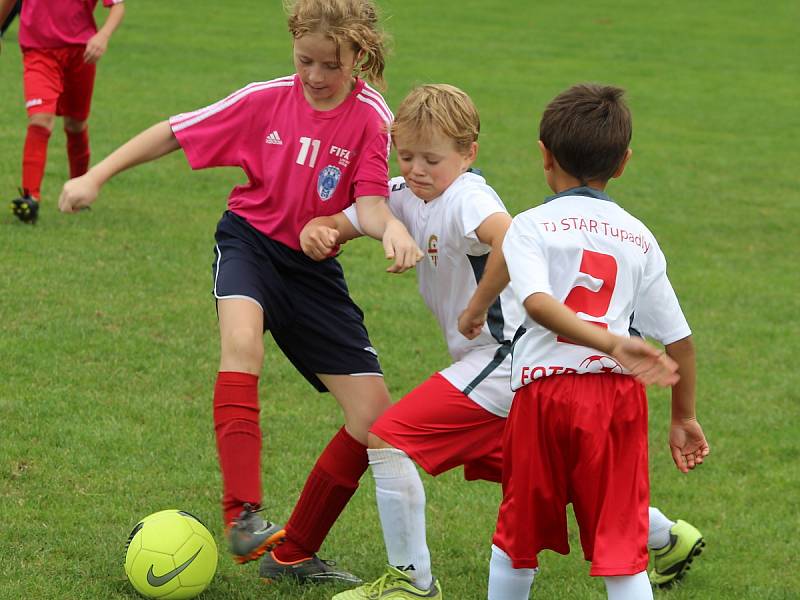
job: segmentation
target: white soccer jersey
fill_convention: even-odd
[[[511,344],[522,322],[523,312],[510,287],[506,288],[492,306],[482,332],[474,340],[468,340],[458,330],[458,318],[476,289],[491,248],[478,240],[475,231],[486,218],[495,213],[507,211],[499,197],[481,176],[469,171],[456,179],[441,196],[427,203],[415,196],[400,176],[390,180],[389,206],[392,212],[406,227],[426,256],[416,266],[419,291],[444,333],[449,351],[455,363],[440,372],[447,380],[488,411],[503,417],[507,416],[513,396],[509,383]],[[355,207],[350,207],[344,213],[358,229]]]
[[[691,332],[666,274],[666,260],[654,237],[644,224],[626,212],[602,192],[581,186],[548,199],[547,203],[516,215],[502,245],[515,292],[521,303],[533,293],[544,292],[566,304],[583,319],[605,327],[614,334],[626,336],[631,329],[666,344],[686,338]],[[625,372],[614,360],[596,350],[563,340],[525,315],[525,333],[514,345],[511,386],[515,390],[539,377],[566,373]]]

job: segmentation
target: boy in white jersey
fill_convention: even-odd
[[[490,600],[527,600],[537,565],[537,553],[545,548],[568,553],[565,508],[571,501],[579,525],[585,558],[592,562],[591,575],[604,577],[610,600],[639,600],[653,597],[646,573],[648,525],[647,405],[643,382],[672,386],[671,454],[683,473],[703,462],[710,449],[695,415],[695,364],[691,333],[666,274],[666,261],[649,229],[614,203],[603,191],[609,179],[620,176],[630,155],[631,119],[620,88],[578,84],[559,95],[547,106],[540,125],[540,143],[548,185],[557,193],[544,204],[514,217],[502,247],[515,293],[526,309],[525,332],[514,345],[511,383],[516,392],[504,436],[503,501],[493,542],[488,596]],[[666,355],[628,334],[630,327],[664,344]]]
[[[455,363],[425,381],[386,412],[369,431],[370,462],[376,482],[378,503],[390,566],[386,575],[377,581],[336,596],[338,600],[374,598],[439,598],[438,582],[434,584],[425,532],[425,493],[412,459],[433,476],[464,464],[466,478],[501,481],[502,433],[513,395],[509,385],[511,343],[522,331],[523,311],[508,284],[508,276],[500,258],[500,246],[511,219],[498,196],[479,174],[467,171],[476,157],[479,117],[473,103],[462,91],[447,85],[424,85],[410,92],[399,108],[392,130],[402,176],[390,181],[389,207],[394,215],[404,224],[427,256],[416,266],[420,294],[439,323]],[[336,244],[358,235],[356,213],[348,209],[343,214],[312,220],[300,235],[303,248],[312,258],[323,259]],[[475,305],[491,305],[469,339],[460,334],[457,321],[471,299]]]

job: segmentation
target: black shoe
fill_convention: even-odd
[[[322,583],[335,582],[356,585],[363,583],[361,579],[350,573],[335,568],[336,562],[329,560],[322,560],[316,554],[307,559],[291,563],[282,563],[275,558],[273,552],[268,552],[261,560],[259,568],[259,575],[262,579],[273,581],[286,578],[293,579],[301,583]]]
[[[36,199],[24,193],[22,195],[11,202],[10,207],[13,213],[21,222],[26,223],[35,224],[38,217],[39,203]]]

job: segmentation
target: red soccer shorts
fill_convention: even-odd
[[[428,473],[434,476],[461,465],[465,465],[465,478],[500,482],[502,470],[502,441],[505,419],[485,410],[440,375],[436,373],[396,403],[380,417],[370,430],[373,434],[407,454]]]
[[[647,547],[649,491],[647,429],[647,402],[644,387],[631,376],[612,374],[578,374],[542,377],[516,391],[504,436],[503,498],[493,542],[511,557],[514,568],[536,568],[538,551],[550,549],[565,555],[569,552],[566,515],[567,503],[573,504],[585,558],[592,562],[590,574],[594,576],[619,576],[636,574],[646,569],[648,561]]]
[[[83,56],[85,48],[82,44],[57,48],[39,49],[26,49],[23,53],[23,74],[26,108],[29,116],[39,113],[62,115],[81,121],[87,120],[89,115],[96,70],[96,65],[84,63]]]

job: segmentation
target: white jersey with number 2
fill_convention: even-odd
[[[653,235],[643,223],[629,214],[601,191],[581,186],[551,197],[545,203],[516,216],[505,237],[503,249],[514,290],[520,302],[536,292],[547,293],[568,306],[582,319],[608,329],[612,333],[626,337],[631,329],[666,345],[687,337],[691,332],[667,276],[665,258]],[[626,372],[614,360],[594,349],[574,344],[559,337],[526,315],[525,334],[514,344],[511,385],[515,390],[540,377],[570,373]]]

